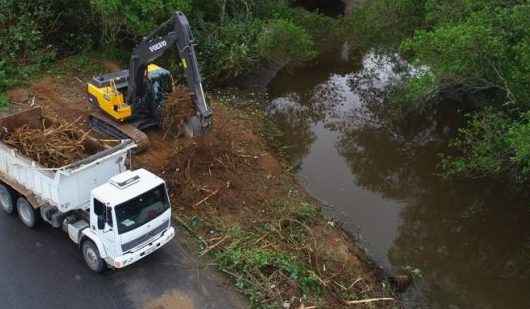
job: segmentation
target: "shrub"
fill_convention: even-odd
[[[514,154],[512,160],[519,166],[521,171],[524,176],[530,175],[530,111],[524,115],[522,122],[515,123],[509,130],[508,135],[508,141],[510,145],[513,149]]]
[[[206,73],[208,78],[217,81],[225,81],[247,72],[255,68],[259,61],[259,57],[257,53],[256,40],[262,28],[262,22],[258,20],[250,20],[246,21],[232,20],[220,26],[213,24],[209,24],[196,35],[200,43],[198,47],[199,54],[199,61],[201,61],[201,69]]]
[[[258,37],[257,46],[258,54],[264,59],[277,62],[287,62],[295,60],[301,61],[308,60],[316,56],[316,51],[311,36],[301,27],[288,20],[279,19],[270,21]]]
[[[0,92],[0,109],[2,109],[8,106],[9,102],[7,96],[3,93]]]
[[[402,39],[406,38],[412,35],[416,29],[420,27],[424,24],[425,8],[425,0],[377,0],[373,1],[368,1],[360,8],[353,11],[352,15],[344,19],[341,26],[341,33],[344,38],[355,45],[368,49],[375,47],[387,47],[398,46]]]
[[[445,157],[442,165],[448,174],[463,174],[473,176],[492,176],[509,174],[516,177],[527,173],[527,158],[530,141],[525,136],[528,125],[528,116],[519,122],[520,114],[527,114],[530,107],[530,20],[530,4],[525,0],[504,1],[490,0],[424,0],[420,1],[406,0],[375,0],[362,7],[345,22],[345,37],[358,39],[365,45],[376,45],[374,41],[388,48],[399,46],[400,53],[410,62],[429,68],[429,73],[412,76],[403,83],[404,88],[394,91],[400,103],[407,102],[410,109],[423,110],[445,94],[455,98],[472,97],[480,98],[481,104],[476,104],[467,123],[450,147],[459,154]]]
[[[328,37],[335,24],[332,19],[318,14],[292,8],[289,0],[216,0],[210,1],[188,0],[134,0],[130,1],[118,0],[84,0],[73,2],[66,0],[46,1],[42,0],[30,1],[0,0],[0,39],[3,43],[0,47],[0,56],[9,66],[22,65],[27,66],[32,65],[39,66],[55,59],[56,55],[72,54],[99,46],[104,51],[120,49],[130,53],[131,48],[145,35],[153,30],[169,18],[174,11],[183,11],[189,18],[195,36],[203,73],[208,80],[222,82],[254,70],[266,61],[304,61],[317,55],[315,41]]]
[[[126,38],[132,38],[136,40],[142,36],[153,30],[169,17],[171,13],[178,10],[189,13],[191,9],[191,0],[134,0],[130,1],[120,0],[90,0],[92,6],[100,18],[102,27],[102,40],[104,45],[118,45]]]
[[[449,146],[459,154],[455,155],[446,156],[442,162],[442,166],[447,175],[464,175],[470,177],[479,177],[505,175],[510,168],[510,158],[512,153],[509,141],[506,137],[511,123],[508,117],[502,113],[487,109],[481,112],[471,115],[466,127],[459,130],[458,137]]]
[[[428,65],[438,80],[451,84],[458,84],[466,86],[470,92],[479,89],[497,89],[504,93],[505,101],[522,104],[526,108],[530,95],[530,89],[522,85],[530,83],[530,63],[528,43],[530,39],[530,24],[527,20],[525,29],[521,29],[514,21],[519,19],[519,15],[529,10],[530,6],[516,6],[504,8],[485,9],[472,13],[462,21],[450,23],[445,22],[431,30],[418,30],[413,38],[404,41],[401,47],[404,54],[420,63]]]

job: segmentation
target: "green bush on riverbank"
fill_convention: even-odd
[[[440,97],[449,95],[459,97],[463,104],[471,99],[475,101],[471,110],[466,106],[469,113],[468,120],[452,144],[452,155],[446,157],[442,165],[446,173],[477,177],[484,176],[509,176],[517,181],[524,180],[530,175],[530,142],[528,113],[530,109],[530,14],[530,4],[525,0],[506,1],[500,0],[453,0],[449,1],[435,0],[375,0],[356,12],[349,22],[353,40],[357,39],[374,45],[374,41],[399,48],[402,54],[412,63],[429,66],[431,73],[413,77],[404,84],[405,96],[400,100],[406,109],[421,109],[440,101]],[[371,32],[360,32],[354,29],[366,29],[370,25]]]

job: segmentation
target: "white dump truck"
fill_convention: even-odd
[[[62,228],[73,242],[77,244],[88,267],[97,273],[103,271],[107,266],[111,268],[123,268],[145,257],[168,243],[175,236],[175,231],[171,224],[171,208],[164,180],[144,169],[128,170],[128,159],[135,144],[131,141],[123,141],[117,145],[104,147],[94,139],[87,139],[88,146],[98,150],[86,158],[63,167],[50,169],[40,166],[36,161],[24,156],[16,149],[0,141],[0,205],[7,214],[17,214],[23,224],[31,228],[39,221],[44,221],[56,228]],[[22,112],[0,119],[0,131],[7,132],[21,126],[37,127],[43,124],[41,110],[37,108]]]

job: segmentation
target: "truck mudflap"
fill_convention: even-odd
[[[109,256],[105,258],[105,262],[111,267],[119,269],[125,267],[134,263],[156,251],[162,247],[175,237],[175,231],[174,227],[170,227],[163,232],[156,238],[145,246],[138,250],[133,252],[127,253],[121,256],[114,258]]]

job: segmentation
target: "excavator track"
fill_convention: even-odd
[[[137,144],[137,148],[135,148],[134,152],[138,153],[143,151],[149,147],[149,139],[147,135],[139,129],[133,125],[125,123],[120,123],[108,118],[102,111],[97,111],[90,114],[88,120],[90,127],[99,132],[113,137],[113,138],[122,140],[125,139],[131,139]]]

